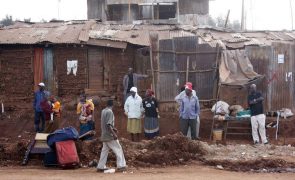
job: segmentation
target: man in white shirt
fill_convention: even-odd
[[[130,90],[130,94],[131,94],[126,100],[125,104],[124,105],[125,114],[128,118],[127,127],[127,133],[128,131],[131,135],[131,140],[134,141],[135,141],[135,134],[138,142],[139,140],[139,136],[142,130],[141,125],[141,118],[144,111],[142,102],[142,98],[137,94],[137,89],[136,87],[132,87]]]

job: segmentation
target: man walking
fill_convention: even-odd
[[[123,79],[124,96],[124,103],[129,95],[130,91],[130,89],[133,87],[137,87],[137,84],[138,80],[145,78],[149,77],[147,76],[149,75],[143,75],[134,73],[132,68],[129,68],[128,70],[128,74],[125,75]]]
[[[198,97],[193,95],[192,92],[192,86],[189,84],[188,83],[185,87],[185,94],[183,98],[181,99],[180,114],[180,123],[181,133],[182,131],[183,135],[186,135],[188,131],[189,126],[191,130],[191,137],[193,140],[197,139],[196,131],[197,121],[198,115],[199,117],[200,109]]]
[[[38,132],[43,132],[45,128],[45,116],[40,104],[43,100],[45,96],[45,84],[42,82],[38,84],[39,90],[35,92],[34,97],[34,101],[33,106],[35,113],[35,117],[34,121],[35,131]],[[40,126],[40,118],[41,120],[41,129]]]
[[[248,104],[250,108],[251,112],[251,117],[252,135],[254,143],[255,144],[259,144],[259,141],[258,130],[263,144],[268,144],[267,137],[266,139],[265,122],[266,117],[263,113],[263,102],[264,98],[262,96],[261,92],[258,92],[255,84],[252,84],[250,87],[250,93],[248,96]]]
[[[144,111],[142,102],[142,98],[137,94],[137,89],[136,87],[132,87],[130,90],[131,95],[128,97],[124,105],[124,107],[125,113],[128,118],[127,126],[127,130],[131,135],[131,140],[134,141],[135,141],[135,136],[134,138],[135,134],[137,138],[137,141],[139,141],[139,136],[142,130],[141,125],[141,120],[142,114]]]
[[[105,170],[107,170],[106,165],[108,154],[110,149],[115,153],[117,162],[117,171],[126,171],[126,163],[122,148],[118,140],[117,132],[118,132],[116,128],[114,126],[114,115],[112,109],[113,105],[113,101],[108,99],[107,106],[102,112],[101,117],[101,140],[103,143],[102,152],[101,150],[100,158],[99,162],[97,166],[97,170],[98,172],[102,172]]]

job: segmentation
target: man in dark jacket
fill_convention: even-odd
[[[129,95],[130,91],[130,89],[133,87],[137,87],[137,84],[138,80],[145,78],[149,77],[147,76],[149,75],[143,75],[134,73],[132,68],[129,68],[128,70],[128,74],[125,75],[123,79],[124,96],[124,103]]]
[[[268,142],[266,136],[265,125],[265,121],[266,117],[263,112],[263,102],[264,98],[262,96],[261,92],[258,92],[255,84],[252,84],[250,87],[250,92],[248,96],[248,104],[250,108],[251,112],[251,117],[252,135],[254,143],[254,144],[258,144],[259,143],[259,139],[258,132],[258,130],[263,144],[268,144]]]

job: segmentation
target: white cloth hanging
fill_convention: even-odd
[[[68,60],[67,63],[67,75],[71,74],[72,71],[75,77],[76,76],[78,64],[78,60]]]

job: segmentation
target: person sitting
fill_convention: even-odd
[[[85,134],[86,133],[95,129],[94,121],[93,119],[94,105],[91,100],[86,100],[86,95],[84,94],[83,93],[80,97],[80,101],[77,106],[77,113],[79,116],[80,130],[79,134],[80,136]],[[82,139],[86,140],[91,140],[92,138],[92,136],[87,136]]]

